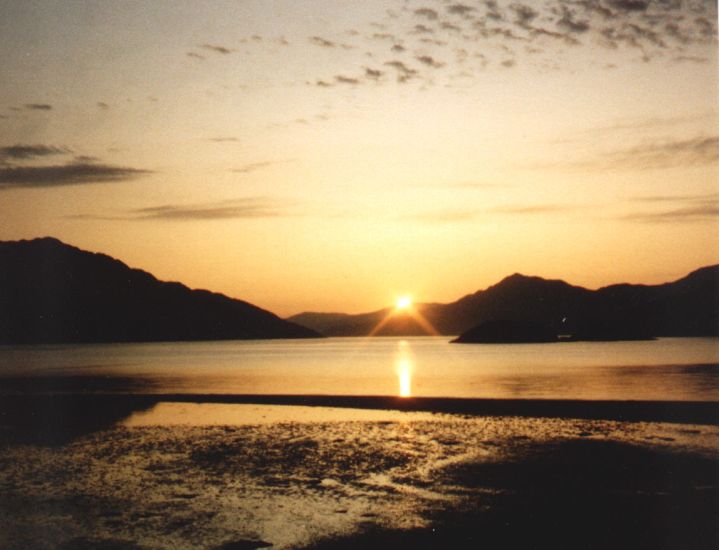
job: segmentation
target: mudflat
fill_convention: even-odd
[[[719,540],[719,428],[709,423],[699,424],[549,417],[457,414],[258,404],[117,400],[93,413],[77,401],[74,409],[55,401],[54,417],[29,397],[5,400],[0,417],[0,548],[36,548],[178,548],[434,548],[483,546],[493,548],[715,548]],[[56,429],[74,419],[75,429]]]

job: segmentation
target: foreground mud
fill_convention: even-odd
[[[345,411],[333,421],[320,422],[295,413],[296,423],[268,405],[263,423],[225,423],[204,405],[183,408],[186,421],[168,422],[172,415],[131,417],[127,422],[52,444],[5,438],[0,446],[0,549],[148,548],[244,548],[437,547],[482,545],[543,548],[570,543],[592,548],[653,544],[658,547],[717,547],[719,429],[714,426],[522,418],[476,418],[445,415],[387,413],[383,419],[368,419]],[[261,419],[263,408],[253,408],[252,414]]]

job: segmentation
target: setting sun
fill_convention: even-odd
[[[405,310],[409,308],[412,304],[412,300],[410,296],[402,296],[397,298],[396,302],[395,307],[398,310]]]

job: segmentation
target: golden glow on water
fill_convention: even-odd
[[[395,365],[398,377],[399,387],[399,397],[411,397],[412,393],[412,381],[413,361],[411,357],[409,343],[405,340],[401,340],[398,344],[397,359],[396,357]]]

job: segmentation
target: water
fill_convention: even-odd
[[[719,338],[670,338],[644,342],[581,342],[553,344],[495,345],[450,345],[447,337],[415,337],[411,338],[334,338],[318,340],[242,341],[16,347],[0,347],[0,393],[56,391],[166,393],[385,395],[440,397],[719,401]]]

